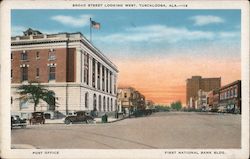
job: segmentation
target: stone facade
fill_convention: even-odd
[[[31,81],[37,81],[49,89],[55,91],[56,94],[57,104],[56,110],[63,114],[67,114],[72,111],[83,110],[91,111],[92,110],[96,110],[100,112],[115,111],[117,108],[117,78],[118,70],[116,66],[80,33],[64,33],[45,35],[47,34],[37,34],[33,34],[29,29],[24,36],[11,37],[11,72],[12,92],[11,96],[12,102],[12,113],[28,113],[33,111],[33,104],[22,101],[16,99],[20,96],[16,92],[16,88],[22,84],[26,84]],[[45,103],[41,102],[36,110],[47,111],[48,107]]]

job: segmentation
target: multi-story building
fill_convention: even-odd
[[[220,100],[219,101],[219,105],[220,107],[224,107],[225,109],[230,110],[233,112],[237,112],[241,113],[241,80],[237,80],[220,88],[219,91]]]
[[[208,92],[207,97],[207,104],[210,109],[217,109],[219,104],[219,89],[214,89],[216,90],[211,90],[213,91]]]
[[[200,76],[192,76],[192,78],[186,80],[186,103],[189,108],[195,108],[195,102],[193,101],[197,101],[198,93],[198,92],[200,89],[206,92],[208,92],[214,89],[219,88],[220,88],[221,84],[221,78],[203,78]]]
[[[19,95],[16,92],[16,88],[31,81],[37,81],[49,89],[54,91],[57,101],[57,105],[56,110],[63,114],[67,114],[71,111],[82,110],[96,110],[100,112],[113,111],[116,109],[117,97],[117,76],[118,70],[116,66],[79,32],[73,33],[43,34],[41,32],[29,29],[21,36],[11,37],[11,85],[12,89],[11,99],[17,99]],[[33,105],[27,101],[17,100],[12,100],[12,112],[25,114],[33,111]],[[42,102],[38,105],[37,110],[42,111],[47,111],[49,106]]]
[[[207,105],[207,96],[208,92],[206,92],[200,89],[198,92],[197,101],[197,109],[206,109]]]
[[[118,110],[124,112],[128,114],[130,112],[128,111],[133,111],[139,109],[145,109],[145,96],[143,95],[138,91],[131,87],[127,87],[123,88],[118,88],[118,106],[120,109]]]

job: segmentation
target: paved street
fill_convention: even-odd
[[[241,129],[240,125],[241,117],[240,115],[226,114],[190,113],[178,112],[160,112],[147,117],[125,119],[117,122],[105,124],[91,124],[93,125],[79,124],[68,125],[60,124],[50,124],[29,126],[25,129],[13,129],[11,134],[12,138],[12,144],[16,145],[21,144],[30,145],[39,148],[52,148],[93,149],[91,148],[100,149],[153,149],[160,148],[164,149],[177,148],[240,148]]]

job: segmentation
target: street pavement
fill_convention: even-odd
[[[55,149],[152,149],[193,148],[220,148],[224,149],[229,148],[240,148],[241,142],[241,115],[227,114],[204,113],[186,112],[159,112],[146,117],[134,118],[130,118],[112,123],[98,124],[73,124],[69,125],[59,124],[31,125],[24,129],[12,129],[11,133],[12,143],[12,148],[21,148],[17,145],[28,145],[28,147]]]

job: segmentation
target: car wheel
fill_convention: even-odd
[[[66,119],[65,121],[65,125],[66,123],[67,125],[73,123],[68,119]]]

